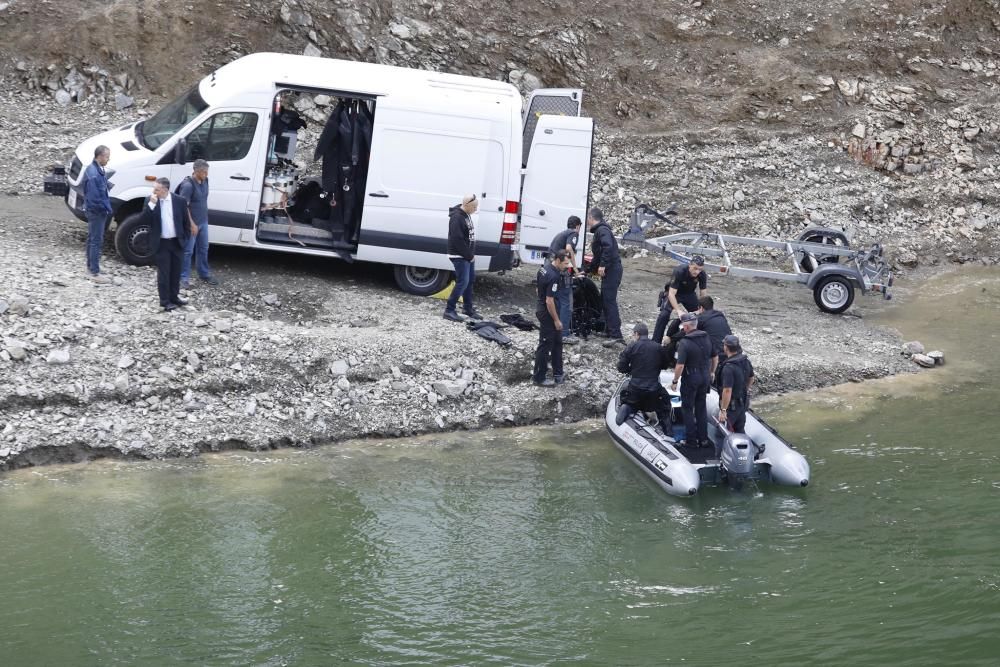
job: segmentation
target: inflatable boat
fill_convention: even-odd
[[[730,433],[718,422],[719,396],[713,388],[707,397],[708,431],[711,446],[701,448],[677,445],[685,437],[679,392],[667,390],[671,398],[670,425],[654,424],[657,416],[636,411],[619,426],[616,422],[616,416],[621,405],[621,392],[627,385],[628,379],[622,382],[609,402],[606,413],[607,428],[616,445],[667,492],[677,496],[694,496],[702,486],[724,484],[739,489],[748,480],[766,481],[785,486],[804,487],[809,484],[810,468],[806,459],[751,410],[746,415],[745,434]],[[673,371],[661,373],[660,383],[668,386]]]

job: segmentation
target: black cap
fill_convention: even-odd
[[[726,335],[723,340],[723,343],[731,349],[739,349],[741,346],[740,340],[737,336],[733,334]]]
[[[640,335],[642,337],[647,337],[649,333],[648,327],[645,323],[637,322],[632,329],[633,333]]]
[[[689,263],[694,264],[698,266],[704,266],[705,260],[702,255],[693,255]]]
[[[693,322],[697,322],[698,318],[696,314],[688,312],[686,312],[681,315],[680,320],[682,324]]]

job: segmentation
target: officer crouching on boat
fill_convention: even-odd
[[[745,433],[746,414],[749,407],[749,391],[755,380],[752,364],[742,351],[740,341],[737,336],[730,334],[723,339],[723,348],[725,355],[719,370],[719,379],[720,404],[719,421],[726,425],[727,429],[735,433]]]
[[[669,423],[669,396],[659,380],[661,370],[667,368],[667,360],[664,348],[648,338],[648,326],[643,323],[636,323],[633,328],[632,341],[620,352],[617,368],[620,372],[631,375],[628,386],[622,390],[621,397],[622,404],[616,415],[616,424],[620,425],[637,410],[654,411],[665,433]]]

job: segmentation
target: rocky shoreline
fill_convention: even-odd
[[[0,207],[0,240],[6,257],[0,275],[0,470],[105,457],[141,459],[192,456],[208,451],[313,446],[352,438],[405,436],[447,430],[475,430],[519,425],[573,422],[602,414],[608,397],[621,378],[613,366],[618,353],[593,341],[567,349],[568,383],[552,390],[530,385],[531,358],[538,334],[505,329],[515,343],[505,349],[441,318],[441,301],[402,294],[379,267],[361,266],[239,249],[213,249],[212,261],[223,285],[192,289],[190,306],[177,313],[158,313],[153,268],[126,266],[107,247],[103,264],[107,277],[96,283],[85,274],[83,256],[84,226],[69,215],[59,198],[40,196],[7,198]],[[769,394],[884,376],[916,369],[904,355],[897,332],[868,323],[863,314],[884,306],[878,299],[861,297],[845,316],[825,315],[816,309],[809,291],[799,286],[718,277],[711,290],[756,363],[759,392]],[[621,302],[624,322],[655,319],[655,298],[671,263],[640,256],[627,259]],[[507,274],[482,277],[477,284],[478,306],[490,320],[510,311],[533,316],[532,269],[523,268]]]

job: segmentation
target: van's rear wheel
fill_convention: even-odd
[[[441,291],[449,282],[452,272],[444,270],[407,266],[394,266],[394,276],[398,286],[405,292],[421,296],[429,296]]]
[[[153,263],[154,257],[149,245],[149,237],[150,231],[149,224],[143,220],[142,213],[135,213],[125,218],[123,222],[118,225],[115,235],[115,246],[118,253],[127,263],[135,265],[149,265]]]

